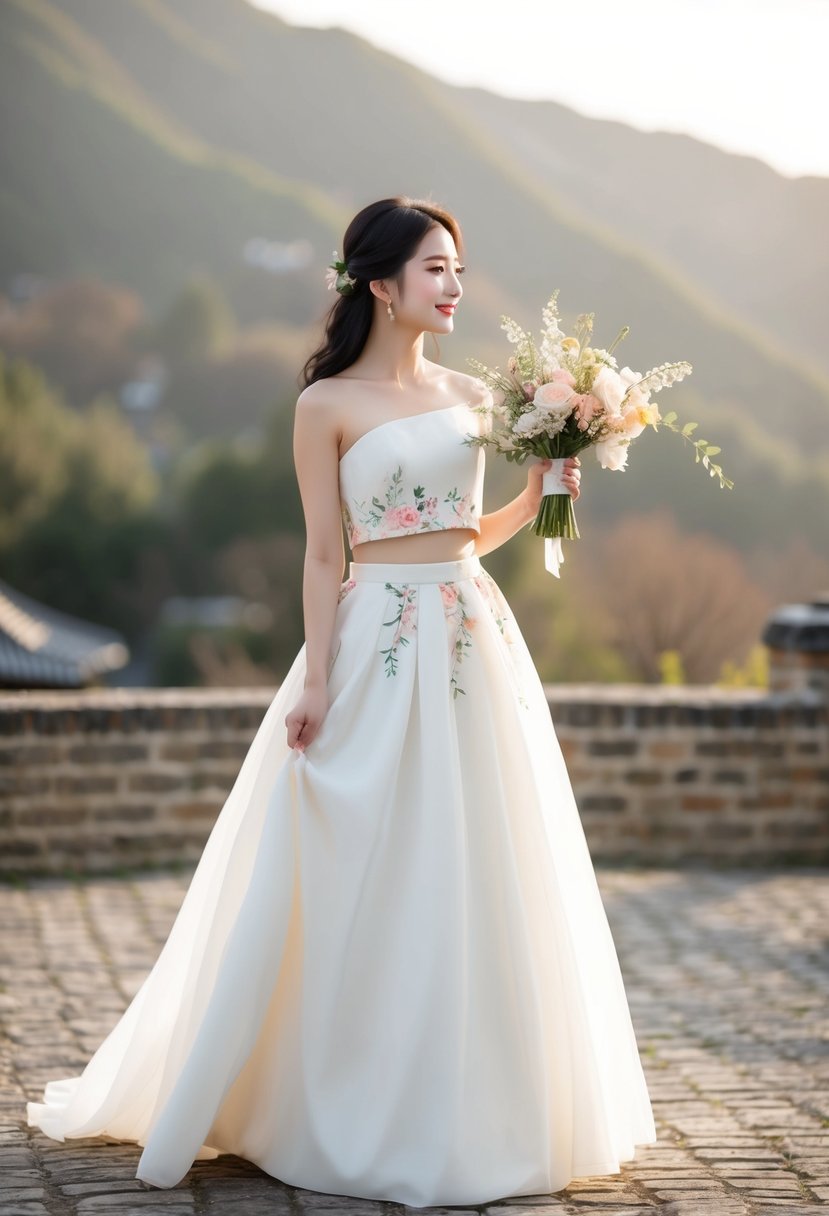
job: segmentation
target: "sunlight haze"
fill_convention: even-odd
[[[632,0],[623,6],[608,0],[539,6],[535,0],[516,0],[483,13],[472,0],[456,0],[452,5],[423,0],[415,7],[381,0],[365,0],[347,5],[333,0],[250,0],[295,25],[340,26],[448,82],[459,85],[475,85],[506,96],[555,100],[587,116],[621,121],[640,130],[684,132],[730,152],[756,156],[786,176],[829,175],[829,145],[822,116],[829,114],[829,87],[825,65],[829,34],[829,5],[822,0],[670,0]]]

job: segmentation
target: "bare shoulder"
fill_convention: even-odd
[[[503,400],[503,392],[488,385],[479,377],[458,371],[459,383],[468,395],[474,406],[483,405],[500,405]]]
[[[324,411],[326,407],[334,406],[339,402],[341,389],[334,377],[317,380],[306,386],[300,393],[297,399],[297,410],[301,409],[307,412],[319,412]]]
[[[479,378],[461,371],[451,370],[455,389],[459,394],[463,395],[474,405],[482,403],[485,399],[488,391],[483,383]]]
[[[296,401],[295,423],[301,421],[314,429],[317,434],[328,433],[332,439],[338,439],[342,404],[342,389],[333,378],[324,378],[307,385],[300,393]]]

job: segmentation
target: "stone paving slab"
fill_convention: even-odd
[[[659,1143],[641,1148],[617,1175],[579,1179],[553,1195],[507,1197],[478,1210],[493,1216],[679,1216],[808,1216],[829,1210],[829,869],[763,870],[598,868],[597,876],[615,939],[656,1118]],[[45,1081],[81,1071],[140,985],[163,945],[193,873],[191,868],[77,880],[27,879],[0,886],[0,1216],[178,1216],[206,1213],[234,1216],[379,1216],[384,1211],[466,1214],[463,1207],[420,1209],[292,1188],[235,1156],[199,1161],[176,1187],[161,1191],[134,1178],[141,1147],[100,1138],[55,1142],[25,1123],[25,1100],[40,1100]]]

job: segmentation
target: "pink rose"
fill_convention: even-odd
[[[404,505],[402,506],[390,507],[385,511],[384,518],[384,522],[390,529],[403,528],[409,528],[416,525],[419,519],[419,514],[416,508],[410,505]]]
[[[590,392],[581,394],[574,392],[571,401],[577,415],[577,425],[580,430],[586,430],[590,422],[597,413],[601,411],[601,402]]]
[[[405,505],[397,508],[397,526],[404,528],[409,528],[416,527],[420,521],[420,516],[416,507],[411,505]]]
[[[446,607],[454,607],[457,601],[458,595],[457,588],[452,584],[440,584],[440,590],[443,602]]]
[[[574,395],[571,385],[560,380],[554,380],[538,387],[533,398],[535,407],[552,408],[558,411],[569,402]]]
[[[569,370],[565,368],[560,368],[553,371],[551,378],[552,381],[560,381],[574,388],[576,382],[575,378]]]

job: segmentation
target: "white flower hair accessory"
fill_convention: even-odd
[[[345,260],[339,259],[337,250],[333,251],[334,262],[329,264],[325,276],[328,290],[335,289],[341,294],[346,295],[353,294],[358,280],[348,272]]]

